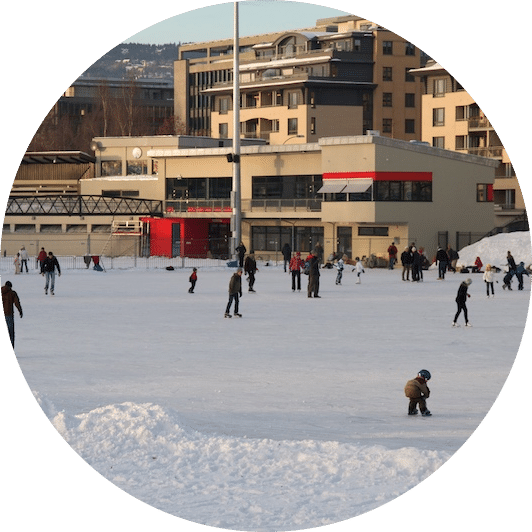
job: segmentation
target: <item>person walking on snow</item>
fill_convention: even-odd
[[[292,279],[292,291],[296,291],[296,284],[299,292],[301,289],[301,271],[304,267],[304,263],[301,257],[300,252],[296,252],[295,256],[291,258],[289,265],[289,269],[291,273]]]
[[[58,275],[60,278],[61,274],[60,266],[57,259],[50,250],[46,259],[42,262],[41,271],[41,275],[45,276],[45,285],[44,289],[47,296],[48,292],[49,287],[51,295],[54,295],[55,279],[55,271],[57,268]]]
[[[471,296],[466,292],[473,281],[469,278],[460,284],[458,291],[457,296],[455,300],[457,304],[457,311],[454,318],[452,325],[454,327],[459,327],[457,320],[459,316],[462,311],[464,312],[465,324],[466,327],[472,327],[468,320],[468,312],[466,304],[467,298]]]
[[[431,379],[431,373],[427,370],[420,370],[416,378],[409,380],[406,384],[404,389],[406,398],[410,398],[408,410],[408,415],[417,415],[418,412],[417,407],[419,405],[422,416],[432,416],[431,412],[427,409],[426,402],[430,395],[430,391],[427,385],[427,381]]]
[[[229,298],[224,316],[226,318],[231,318],[230,309],[234,301],[234,317],[243,317],[239,312],[239,299],[242,295],[242,290],[241,277],[243,272],[242,268],[238,267],[237,271],[233,275],[230,280],[229,285]]]
[[[389,255],[389,265],[388,269],[393,270],[397,259],[397,255],[398,251],[396,246],[395,245],[393,241],[389,247],[388,247],[387,251]]]
[[[357,276],[357,280],[355,284],[361,284],[361,273],[365,273],[365,271],[361,261],[359,257],[355,258],[356,263],[354,268],[353,271],[356,271]]]
[[[5,285],[1,288],[3,308],[7,326],[12,346],[14,349],[15,342],[14,305],[18,310],[21,319],[23,317],[23,313],[19,298],[16,292],[12,290],[12,284],[10,281],[6,281]]]

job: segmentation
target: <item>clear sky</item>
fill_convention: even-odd
[[[179,43],[194,42],[229,38],[233,37],[233,16],[234,2],[221,4],[198,9],[164,20],[132,36],[124,41],[151,44]],[[239,30],[240,36],[246,36],[278,31],[311,27],[315,25],[317,19],[338,16],[346,13],[337,9],[298,2],[289,2],[278,0],[247,0],[239,2]]]

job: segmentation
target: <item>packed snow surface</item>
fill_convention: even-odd
[[[322,269],[320,299],[308,299],[305,291],[292,293],[289,276],[281,266],[259,265],[254,295],[245,290],[241,303],[242,319],[223,319],[231,269],[201,268],[195,294],[187,293],[189,270],[66,270],[56,281],[56,296],[44,296],[42,277],[36,274],[1,276],[12,281],[21,299],[25,314],[17,323],[16,353],[20,366],[44,412],[61,435],[83,459],[108,480],[135,497],[165,512],[202,524],[238,530],[295,530],[333,523],[367,512],[403,494],[441,467],[475,430],[494,402],[512,366],[524,330],[530,294],[530,280],[526,278],[525,291],[503,291],[500,282],[495,285],[495,297],[487,299],[481,274],[471,274],[469,312],[473,328],[451,329],[456,292],[466,274],[449,274],[440,282],[434,270],[425,271],[423,283],[401,282],[401,270],[367,269],[360,284],[347,266],[341,286],[335,285],[336,270]],[[502,267],[509,249],[517,261],[531,262],[529,232],[491,238],[459,251],[462,261],[478,256]],[[430,418],[408,417],[403,385],[423,368],[431,370]]]

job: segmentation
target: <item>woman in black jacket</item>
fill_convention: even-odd
[[[467,292],[468,288],[472,282],[472,280],[468,278],[468,279],[460,284],[457,295],[456,300],[458,308],[452,324],[453,327],[459,327],[457,320],[463,309],[465,320],[465,327],[471,327],[468,320],[468,313],[466,305],[467,298],[471,296]]]

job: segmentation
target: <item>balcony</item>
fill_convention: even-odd
[[[291,212],[321,212],[321,199],[311,198],[313,199],[260,199],[242,200],[242,210],[251,213],[268,213]]]
[[[196,199],[189,199],[187,200],[168,200],[165,204],[165,211],[166,215],[191,213],[200,214],[207,214],[219,217],[221,215],[225,217],[229,216],[232,211],[230,199],[214,199],[210,200]]]
[[[490,158],[500,158],[502,159],[504,147],[502,146],[493,146],[489,147],[471,147],[466,150],[468,154],[480,156]]]
[[[486,117],[475,116],[469,118],[468,121],[469,131],[475,130],[493,130],[493,128],[489,121]]]

